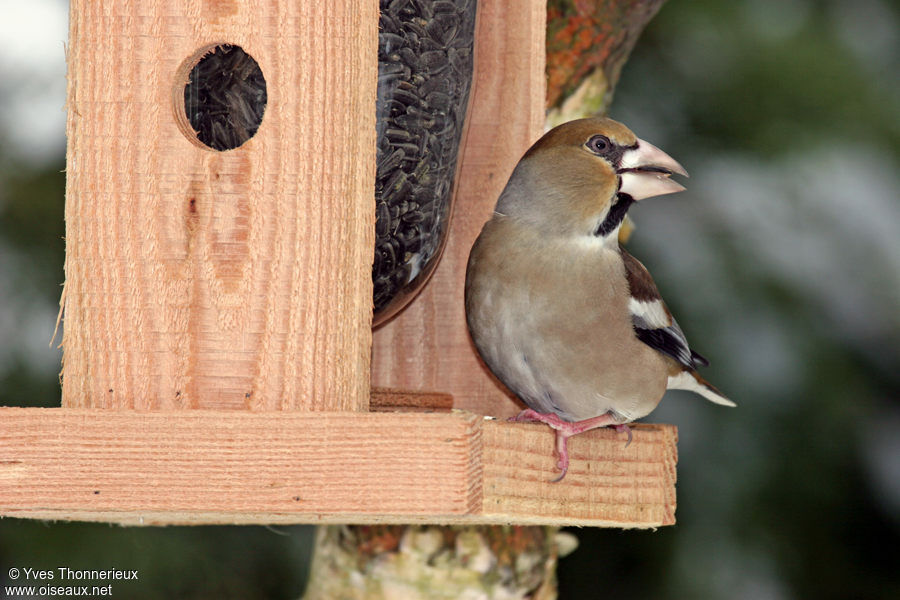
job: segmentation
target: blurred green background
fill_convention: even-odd
[[[654,532],[576,529],[581,548],[560,563],[560,598],[708,598],[713,599],[900,598],[900,168],[900,5],[884,0],[670,0],[647,28],[624,70],[609,114],[678,159],[692,173],[685,193],[640,204],[631,211],[638,227],[628,247],[647,265],[690,340],[713,363],[704,373],[740,405],[735,411],[714,406],[688,394],[672,393],[647,420],[677,424],[680,432],[677,525]],[[59,0],[0,1],[0,315],[0,405],[58,405],[59,350],[49,347],[63,278],[64,131],[66,3]],[[301,593],[313,529],[305,527],[124,528],[91,524],[59,524],[5,519],[0,522],[0,584],[5,584],[8,567],[139,569],[140,582],[115,585],[120,598],[295,598]]]

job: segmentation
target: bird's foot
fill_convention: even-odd
[[[574,422],[564,420],[554,413],[540,413],[529,408],[509,420],[519,422],[541,422],[546,424],[556,431],[556,441],[558,460],[557,466],[561,473],[557,478],[550,482],[560,482],[566,475],[569,463],[567,444],[568,438],[592,429],[607,426],[614,426],[617,432],[625,431],[628,435],[626,447],[632,442],[632,433],[628,425],[617,423],[613,417],[608,413],[592,418]]]

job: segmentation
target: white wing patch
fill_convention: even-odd
[[[639,301],[632,297],[629,300],[629,309],[633,317],[636,317],[646,324],[646,329],[664,329],[672,325],[672,321],[662,301],[658,299],[650,301]]]

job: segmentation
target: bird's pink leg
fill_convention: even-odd
[[[569,437],[595,428],[607,426],[614,426],[618,432],[626,431],[628,435],[626,446],[631,443],[632,435],[630,428],[624,424],[618,424],[610,414],[606,413],[597,417],[575,422],[564,421],[557,415],[553,413],[539,413],[530,408],[523,411],[509,420],[520,422],[542,422],[556,430],[556,442],[558,457],[558,467],[561,472],[560,476],[551,482],[557,482],[562,480],[567,472],[569,461],[567,446],[567,441]]]

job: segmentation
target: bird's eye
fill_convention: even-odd
[[[612,148],[612,144],[608,138],[602,135],[594,135],[587,141],[586,146],[591,152],[602,155],[608,152]]]

